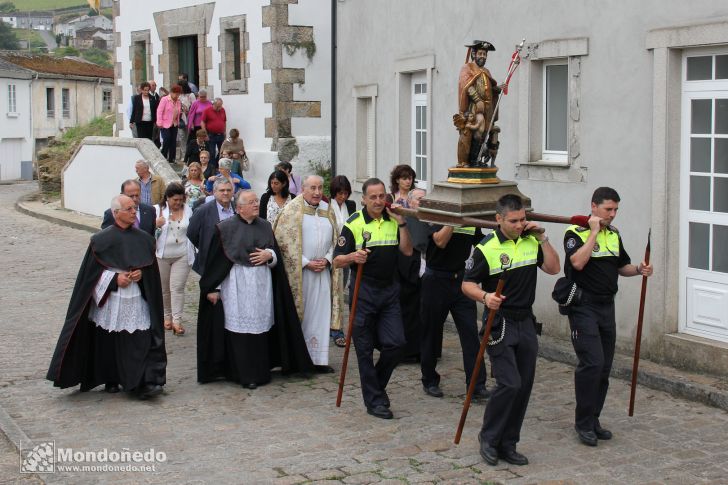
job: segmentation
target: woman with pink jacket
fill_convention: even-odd
[[[161,150],[162,155],[171,163],[175,163],[176,157],[176,148],[177,134],[181,111],[181,103],[179,99],[182,90],[179,85],[173,85],[169,94],[161,99],[158,106],[156,123],[159,128],[163,142]]]

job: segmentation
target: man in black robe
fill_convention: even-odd
[[[198,382],[205,383],[221,378],[237,382],[251,390],[271,380],[271,369],[280,366],[284,374],[296,372],[311,372],[313,367],[304,339],[287,278],[270,223],[259,217],[259,201],[254,191],[242,189],[235,197],[236,215],[219,223],[213,235],[207,260],[200,282],[200,300],[198,316]]]
[[[119,195],[112,200],[111,210],[116,223],[92,236],[87,252],[78,274],[63,327],[46,378],[53,381],[55,386],[65,388],[80,384],[80,390],[84,392],[104,383],[107,392],[119,392],[119,385],[143,399],[160,394],[166,381],[166,354],[164,340],[162,299],[160,278],[155,255],[155,243],[152,237],[133,226],[136,216],[136,205],[129,196]]]

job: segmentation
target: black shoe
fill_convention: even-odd
[[[257,384],[255,383],[247,383],[249,384],[245,384],[242,386],[248,389],[253,390],[257,388]]]
[[[163,392],[162,386],[158,385],[150,385],[146,384],[138,392],[139,398],[143,400],[159,395]]]
[[[322,374],[335,373],[335,371],[333,367],[326,365],[315,365],[314,367],[316,372]]]
[[[484,387],[482,388],[476,388],[473,394],[472,399],[475,401],[484,401],[490,398],[492,394],[493,393]]]
[[[424,392],[430,396],[440,398],[444,396],[443,392],[437,384],[436,384],[428,386],[424,385],[423,386]]]
[[[594,431],[590,430],[582,430],[575,426],[575,429],[581,442],[588,446],[597,446],[598,442],[597,440],[597,436]]]
[[[528,459],[523,455],[519,453],[515,450],[502,450],[498,452],[498,457],[503,459],[510,464],[522,466],[529,463]]]
[[[375,417],[383,419],[393,419],[393,414],[386,406],[382,405],[377,405],[372,407],[367,407],[367,413]]]
[[[478,440],[480,444],[480,454],[486,463],[492,466],[496,466],[498,463],[498,453],[497,449],[491,446],[487,443],[483,443],[480,433],[478,436]]]
[[[383,392],[382,390],[383,398],[384,402],[383,405],[388,408],[390,407],[390,399],[385,389]]]
[[[105,384],[105,389],[104,387],[105,392],[114,394],[120,392],[120,388],[118,384],[112,384]]]
[[[612,432],[608,430],[603,428],[597,422],[594,429],[594,433],[599,440],[610,440],[613,436]]]

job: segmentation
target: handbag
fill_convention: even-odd
[[[552,293],[552,298],[558,303],[559,309],[559,313],[563,315],[568,315],[570,306],[574,306],[580,303],[582,295],[582,290],[578,287],[576,283],[571,280],[567,277],[562,277],[557,280]]]
[[[249,160],[247,154],[243,154],[241,161],[242,170],[245,171],[249,171],[250,167]]]

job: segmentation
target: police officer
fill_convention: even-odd
[[[461,289],[470,299],[483,302],[488,309],[498,311],[493,322],[491,337],[487,349],[497,384],[486,406],[482,428],[479,435],[480,453],[487,464],[496,466],[500,457],[513,465],[527,465],[529,460],[516,450],[534,379],[538,345],[532,306],[535,296],[538,266],[548,274],[557,274],[560,270],[559,257],[545,234],[530,234],[539,225],[527,221],[522,201],[517,195],[509,194],[499,198],[496,207],[496,220],[500,227],[483,239],[474,252],[472,268],[467,272]],[[500,298],[494,294],[500,277],[505,277],[505,284]]]
[[[448,313],[451,313],[460,339],[466,380],[466,389],[469,384],[479,348],[478,342],[477,313],[476,303],[463,294],[461,289],[466,263],[474,246],[482,239],[481,231],[473,227],[460,227],[433,225],[430,228],[426,253],[426,268],[422,278],[421,301],[422,334],[420,350],[422,381],[425,394],[435,397],[443,397],[443,392],[439,386],[441,376],[436,372],[437,354],[442,345],[443,325]],[[482,361],[473,397],[478,400],[489,397],[485,387],[486,374]]]
[[[385,209],[386,193],[384,183],[376,178],[370,178],[362,185],[363,209],[354,213],[344,225],[334,253],[334,267],[339,268],[354,265],[351,278],[355,279],[359,264],[363,264],[363,273],[359,292],[352,336],[356,350],[363,397],[368,413],[381,419],[391,419],[393,415],[389,408],[390,404],[386,391],[387,384],[402,355],[405,339],[399,300],[399,286],[395,279],[398,251],[409,257],[412,253],[412,246],[404,218]],[[375,344],[380,351],[379,361],[374,366],[373,353]],[[366,249],[362,250],[362,246],[367,236]]]
[[[618,211],[620,197],[614,189],[600,186],[593,194],[591,202],[591,215],[588,228],[572,226],[565,231],[564,242],[566,256],[565,273],[582,291],[581,303],[569,307],[569,318],[572,343],[578,359],[575,375],[576,408],[575,413],[575,428],[581,442],[590,446],[597,446],[598,439],[605,440],[611,439],[612,433],[600,425],[599,417],[606,397],[615,347],[616,331],[614,297],[618,289],[618,276],[652,275],[652,266],[644,263],[633,265],[624,247],[618,231],[611,225]]]

